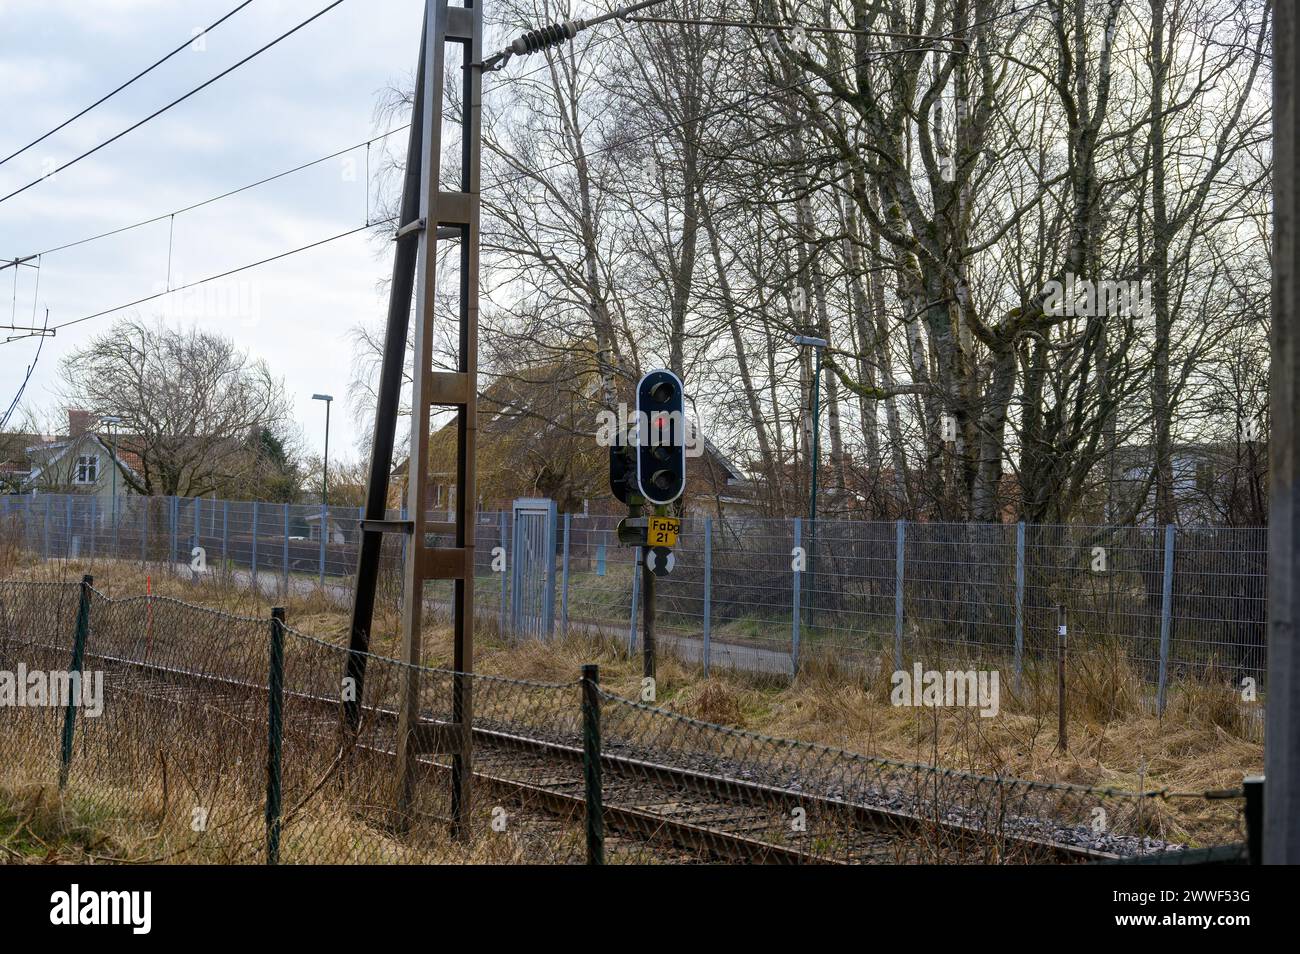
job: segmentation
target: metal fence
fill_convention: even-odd
[[[1243,716],[1263,724],[1252,694],[1262,692],[1265,678],[1267,543],[1266,528],[1127,527],[831,521],[773,519],[686,517],[677,547],[675,569],[657,587],[660,645],[706,668],[717,665],[786,674],[813,658],[854,665],[982,660],[1012,670],[1017,687],[1025,671],[1056,660],[1056,606],[1066,606],[1072,653],[1095,655],[1124,670],[1144,704],[1163,711],[1172,686],[1189,679],[1207,682],[1243,699]],[[167,498],[118,497],[116,507],[88,495],[0,497],[0,525],[6,538],[44,558],[125,559],[183,565],[202,559],[208,569],[274,592],[317,585],[346,602],[357,556],[360,512],[354,508]],[[637,645],[639,582],[632,549],[618,545],[615,518],[556,513],[550,501],[529,501],[510,512],[477,514],[475,564],[478,612],[504,629],[545,638],[555,630],[597,631]],[[386,537],[380,587],[393,600],[399,595],[402,541]]]
[[[372,655],[357,728],[350,730],[338,689],[347,647],[297,631],[279,610],[260,620],[161,597],[108,598],[86,577],[80,584],[0,581],[0,674],[22,674],[23,698],[0,707],[0,847],[17,860],[192,863],[675,862],[712,860],[855,863],[1057,863],[1144,858],[1195,860],[1181,845],[1153,838],[1163,812],[1186,806],[1187,836],[1204,845],[1242,842],[1244,790],[1209,792],[1129,791],[974,775],[770,737],[689,718],[603,691],[594,665],[569,682],[538,682],[410,666]],[[450,761],[436,754],[419,756],[410,788],[396,779],[396,711],[401,685],[415,688],[422,725],[448,724],[456,678],[472,678],[474,778],[459,832],[448,829]],[[59,678],[74,690],[56,699]],[[26,698],[46,678],[48,689]]]

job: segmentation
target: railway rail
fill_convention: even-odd
[[[777,785],[674,765],[650,750],[626,754],[606,751],[601,756],[605,826],[614,838],[648,841],[699,860],[777,863],[890,863],[906,857],[908,840],[925,839],[933,860],[968,858],[993,847],[994,855],[1014,853],[1062,864],[1115,859],[1119,855],[1020,833],[990,834],[975,824],[939,819],[892,808],[797,791]],[[585,808],[581,747],[519,725],[480,719],[473,728],[475,782],[501,796],[570,819],[581,818]],[[87,650],[87,668],[92,660],[119,683],[113,689],[164,695],[169,699],[253,712],[266,696],[266,685],[159,663]],[[366,705],[368,732],[357,745],[386,758],[395,755],[382,738],[392,738],[398,714],[392,709]],[[319,710],[318,733],[338,739],[340,701],[286,688],[285,699]],[[421,756],[429,771],[448,772],[450,763],[435,756]],[[793,809],[802,809],[810,822],[802,830],[787,824]],[[48,652],[64,652],[60,646],[28,643]],[[816,822],[834,819],[833,833]]]

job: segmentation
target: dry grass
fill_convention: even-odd
[[[173,748],[169,773],[136,773],[127,782],[114,764],[114,745],[92,744],[89,752],[75,751],[70,781],[62,793],[57,784],[57,753],[52,743],[59,721],[28,710],[6,721],[0,757],[0,863],[215,864],[260,863],[264,860],[265,828],[261,773],[255,770],[251,787],[230,783],[239,774],[229,769],[237,760],[230,739],[197,722],[200,757]],[[286,792],[280,863],[523,864],[582,858],[581,825],[552,818],[536,819],[537,825],[515,824],[507,831],[459,842],[438,818],[414,816],[398,835],[356,806],[371,801],[352,790],[324,785],[308,794]],[[485,830],[495,804],[485,791],[477,796],[470,816]],[[194,810],[204,805],[205,823],[196,829]],[[127,735],[114,740],[128,748],[142,741]]]
[[[659,660],[656,704],[698,719],[878,756],[991,774],[1121,788],[1191,792],[1237,787],[1243,776],[1263,769],[1263,745],[1247,737],[1240,704],[1212,674],[1201,681],[1171,684],[1165,718],[1156,717],[1145,702],[1143,683],[1120,646],[1103,644],[1073,658],[1069,670],[1069,752],[1059,750],[1056,728],[1056,665],[1026,666],[1021,693],[1013,693],[1009,667],[1003,668],[1001,712],[994,718],[982,718],[974,709],[897,707],[890,704],[892,661],[882,658],[874,667],[848,669],[831,657],[810,657],[793,683],[717,669],[710,678],[671,657]],[[586,633],[515,644],[481,623],[476,632],[476,670],[482,673],[546,681],[573,681],[584,663],[599,663],[603,688],[627,698],[643,698],[639,658],[629,658],[613,640]],[[245,589],[165,574],[152,578],[153,592],[249,616],[268,616],[271,605],[285,605],[290,626],[323,639],[343,642],[347,628],[347,611],[316,591],[280,599]],[[1199,799],[1146,800],[1140,827],[1168,840],[1222,838],[1223,813],[1207,809]],[[137,565],[95,566],[96,586],[115,597],[143,593],[145,574]],[[431,620],[425,631],[424,662],[437,666],[451,665],[451,636],[446,626]],[[78,580],[87,568],[70,562],[14,567],[11,578]],[[375,620],[374,652],[396,656],[398,619],[394,607],[382,607]]]

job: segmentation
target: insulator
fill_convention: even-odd
[[[511,49],[516,55],[524,55],[557,45],[575,36],[577,31],[576,27],[571,21],[560,24],[551,24],[536,30],[529,31],[512,42]]]

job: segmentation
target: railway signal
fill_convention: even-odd
[[[610,459],[609,466],[611,491],[617,500],[625,504],[630,504],[629,494],[636,492],[631,483],[635,480],[633,473],[634,466],[632,449],[625,444],[617,443],[609,447]]]
[[[667,505],[678,499],[685,489],[686,473],[686,441],[682,381],[673,373],[662,368],[645,373],[638,385],[636,404],[638,436],[636,483],[641,496],[650,504]]]
[[[638,383],[636,394],[636,442],[632,447],[616,442],[610,449],[610,488],[615,497],[629,507],[629,516],[619,522],[616,535],[621,544],[637,548],[637,563],[641,576],[642,608],[643,676],[654,679],[655,577],[670,575],[676,562],[672,551],[680,531],[680,520],[667,514],[667,507],[683,495],[686,481],[686,433],[682,381],[672,372],[661,368],[646,373]]]

